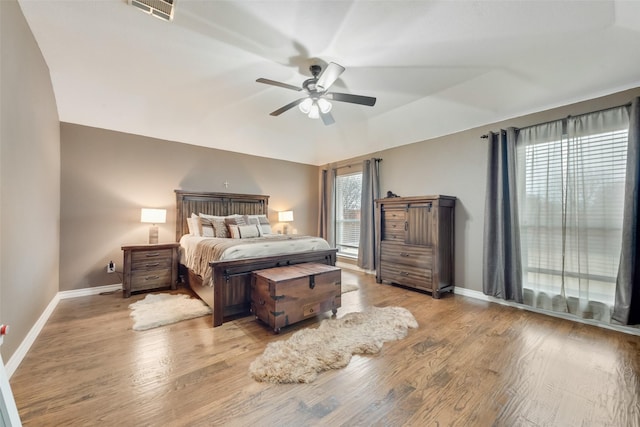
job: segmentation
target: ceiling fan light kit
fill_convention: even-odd
[[[308,96],[296,100],[270,113],[273,116],[277,116],[298,105],[299,110],[313,119],[322,118],[325,125],[329,125],[335,122],[330,112],[332,108],[332,104],[328,100],[371,106],[375,105],[376,98],[365,96],[333,92],[327,92],[331,86],[346,69],[340,65],[332,62],[323,70],[320,65],[311,65],[310,70],[312,78],[305,80],[300,88],[289,84],[263,78],[255,80],[260,83],[272,85],[296,91],[306,91]]]

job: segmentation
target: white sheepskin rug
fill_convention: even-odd
[[[348,313],[341,318],[323,320],[317,329],[306,329],[295,332],[289,339],[268,344],[263,354],[254,361],[249,368],[250,374],[256,381],[278,383],[309,383],[315,380],[318,373],[331,369],[337,369],[347,366],[353,354],[371,354],[379,352],[385,342],[404,338],[408,332],[408,328],[418,328],[417,321],[409,310],[401,307],[372,307],[366,311]]]
[[[129,305],[131,311],[130,315],[134,321],[133,330],[139,331],[173,323],[206,315],[211,313],[211,309],[203,301],[196,299],[184,294],[148,294],[145,298]]]

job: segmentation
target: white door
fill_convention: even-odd
[[[22,425],[19,416],[6,372],[4,363],[0,354],[0,427],[17,427]],[[0,333],[0,346],[2,345],[3,337]]]

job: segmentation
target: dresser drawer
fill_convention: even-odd
[[[389,220],[385,220],[382,235],[382,240],[393,241],[404,242],[405,238],[405,221]]]
[[[403,285],[415,287],[427,290],[432,290],[433,284],[431,268],[419,268],[407,265],[403,265],[386,261],[381,261],[381,275],[380,279],[386,281]]]
[[[405,217],[406,207],[398,207],[396,208],[385,208],[383,211],[383,217],[385,221],[400,221],[404,223]]]
[[[381,242],[381,261],[414,267],[433,269],[433,249],[430,247],[405,245],[392,242]]]
[[[383,210],[382,217],[383,215],[382,240],[404,242],[405,238],[405,209],[397,208],[395,209],[389,209]]]

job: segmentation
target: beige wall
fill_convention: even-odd
[[[17,2],[13,0],[1,0],[0,5],[1,27],[1,111],[0,168],[1,205],[0,212],[0,321],[11,325],[10,334],[6,336],[2,350],[3,360],[8,361],[58,291],[59,254],[60,148],[58,115],[48,69]]]
[[[148,240],[148,224],[140,224],[140,207],[167,208],[167,223],[159,225],[159,238],[161,242],[175,241],[175,189],[257,194],[269,194],[270,220],[277,227],[277,211],[293,209],[295,222],[290,226],[302,234],[316,235],[317,229],[318,191],[317,167],[313,166],[246,155],[71,124],[61,124],[61,227],[60,290],[78,289],[122,282],[120,274],[106,274],[106,265],[111,260],[116,261],[117,270],[122,271],[121,244],[144,243]]]
[[[455,282],[458,286],[482,292],[482,269],[485,184],[486,186],[487,150],[486,139],[480,139],[481,135],[509,126],[523,127],[547,121],[584,113],[627,103],[635,96],[640,96],[640,87],[609,96],[525,116],[442,137],[407,145],[369,155],[383,158],[380,168],[381,172],[381,190],[383,197],[389,189],[401,196],[412,196],[438,194],[457,196],[455,230]]]

